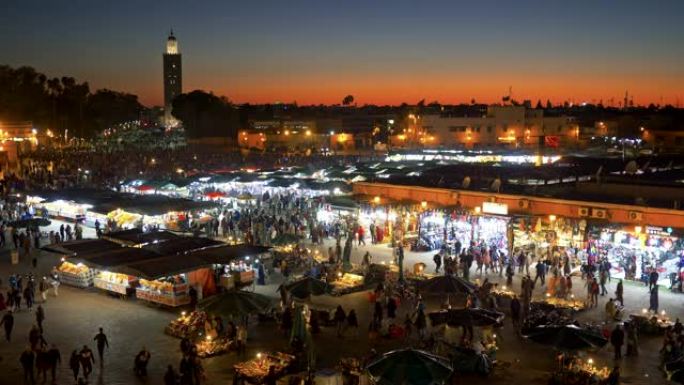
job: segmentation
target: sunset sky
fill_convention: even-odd
[[[590,102],[621,100],[628,89],[636,104],[684,102],[684,0],[547,1],[390,1],[376,0],[354,1],[239,1],[217,0],[185,1],[117,0],[7,0],[0,11],[0,64],[29,65],[51,76],[71,75],[94,86],[136,93],[147,106],[162,103],[162,54],[169,29],[173,27],[183,55],[184,91],[202,89],[223,95],[238,103],[289,102],[296,101],[300,104],[339,103],[346,94],[354,95],[357,103],[395,104],[437,100],[444,103],[468,102],[473,98],[480,102],[497,102],[512,86],[514,99]]]

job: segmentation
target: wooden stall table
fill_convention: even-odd
[[[252,384],[263,384],[269,372],[270,367],[274,367],[274,375],[279,378],[285,375],[295,359],[295,356],[279,352],[275,353],[260,353],[254,359],[240,363],[234,365],[234,369],[239,376],[246,381]]]

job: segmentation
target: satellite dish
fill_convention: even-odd
[[[625,173],[632,175],[636,174],[639,169],[639,167],[636,161],[632,160],[626,165],[625,169]]]
[[[464,189],[468,189],[470,185],[471,181],[471,178],[468,176],[466,176],[463,180],[462,184],[462,188]]]
[[[500,178],[496,178],[492,183],[490,187],[491,190],[493,191],[500,192],[501,182]]]

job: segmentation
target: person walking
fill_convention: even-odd
[[[38,305],[35,316],[36,320],[36,322],[40,331],[40,333],[43,333],[43,323],[45,319],[45,315],[44,310],[42,307],[42,305]]]
[[[75,383],[78,379],[78,375],[80,370],[80,357],[77,350],[74,350],[71,355],[69,362],[69,366],[72,371],[73,377],[74,377],[74,381]]]
[[[434,255],[433,260],[435,264],[436,268],[435,269],[435,274],[439,274],[442,262],[442,258],[440,254],[438,253]]]
[[[151,357],[151,355],[147,349],[143,346],[140,352],[135,356],[134,363],[134,371],[137,376],[142,377],[147,377],[147,366]]]
[[[337,332],[337,336],[338,338],[342,338],[343,329],[345,321],[347,317],[347,316],[343,309],[341,305],[338,305],[334,314],[334,320],[336,324]]]
[[[83,374],[86,380],[92,371],[95,361],[94,356],[92,352],[87,345],[84,345],[82,349],[79,353],[79,359],[83,372]]]
[[[22,366],[24,373],[24,383],[35,384],[34,370],[35,356],[30,346],[26,346],[28,347],[21,353],[19,360]]]
[[[32,308],[34,300],[34,294],[29,285],[27,285],[23,292],[23,296],[27,307],[29,311],[33,309]]]
[[[164,385],[178,385],[179,380],[178,375],[175,371],[172,365],[168,365],[167,370],[164,375]]]
[[[35,361],[37,372],[36,378],[42,378],[42,383],[45,383],[47,380],[47,374],[50,368],[49,358],[47,350],[43,347],[38,350],[35,354]]]
[[[51,373],[51,380],[54,385],[56,382],[56,371],[58,366],[61,365],[61,354],[56,345],[52,344],[50,349],[47,352],[48,365]]]
[[[658,286],[656,283],[651,290],[650,295],[650,301],[649,310],[653,311],[655,313],[659,312],[658,311],[659,306],[658,291]]]
[[[533,284],[536,285],[538,278],[541,282],[541,286],[545,286],[545,276],[546,264],[541,260],[539,261],[538,261],[535,267],[536,274],[535,277]]]
[[[616,301],[619,301],[622,307],[623,306],[624,308],[624,303],[623,294],[624,292],[623,283],[622,279],[620,279],[616,287],[616,293],[615,291],[616,297]]]
[[[607,273],[605,269],[601,268],[600,273],[599,271],[600,291],[600,295],[604,297],[606,293],[607,295],[607,290],[605,286],[608,278]]]
[[[7,342],[11,342],[11,334],[13,329],[14,321],[14,317],[12,313],[12,310],[8,310],[6,314],[2,317],[2,320],[0,320],[0,325],[4,326],[5,335]]]
[[[622,346],[624,343],[624,336],[625,338],[624,332],[620,327],[620,325],[616,325],[610,336],[610,341],[614,348],[614,360],[618,360],[622,358]]]
[[[649,290],[652,290],[652,288],[658,285],[659,274],[655,268],[654,267],[649,275],[648,285],[649,283]]]
[[[511,317],[514,328],[516,330],[516,334],[520,334],[520,322],[521,304],[516,294],[511,301],[510,305]]]
[[[104,334],[102,326],[101,328],[100,326],[98,334],[94,337],[94,341],[96,341],[100,365],[101,366],[103,365],[104,361],[103,356],[105,348],[109,348],[107,336]]]
[[[357,315],[355,311],[355,309],[351,309],[347,315],[347,327],[352,329],[353,330],[353,334],[355,337],[358,336],[358,329],[359,325]]]

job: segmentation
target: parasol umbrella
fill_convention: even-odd
[[[377,385],[427,385],[444,384],[451,375],[453,369],[447,359],[421,350],[409,349],[403,349],[392,351],[387,353],[367,366],[366,369]]]
[[[306,320],[304,316],[304,307],[300,305],[295,305],[293,311],[293,317],[292,328],[290,332],[290,343],[292,343],[296,340],[298,340],[302,343],[306,342],[307,334],[307,324]]]
[[[570,324],[571,325],[548,325],[536,327],[529,331],[526,338],[538,343],[554,347],[559,350],[567,351],[572,350],[578,350],[596,348],[600,348],[607,344],[608,340],[599,334],[591,330]]]
[[[320,280],[308,276],[298,280],[287,284],[281,285],[278,290],[284,290],[292,296],[299,299],[305,299],[311,296],[315,296],[327,294],[331,291],[330,285]]]
[[[252,314],[265,312],[271,305],[271,299],[263,295],[255,293],[240,291],[231,291],[211,297],[200,302],[199,307],[208,314],[217,314],[229,317],[240,317]]]
[[[463,278],[451,276],[438,276],[440,277],[435,277],[420,283],[419,288],[421,293],[436,294],[454,294],[459,293],[466,294],[470,294],[474,292],[476,288],[476,286]]]
[[[478,308],[466,308],[462,309],[450,309],[429,313],[429,317],[433,326],[436,326],[444,324],[451,326],[477,326],[481,327],[502,325],[504,314],[496,311]]]
[[[29,218],[27,219],[22,219],[15,221],[10,222],[8,226],[15,228],[41,227],[47,226],[51,224],[50,220],[43,218]]]

